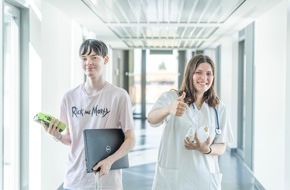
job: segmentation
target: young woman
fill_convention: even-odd
[[[233,138],[228,116],[225,105],[218,99],[215,90],[215,69],[213,61],[207,55],[196,55],[188,62],[180,91],[172,90],[163,93],[154,105],[148,115],[148,123],[155,127],[165,124],[159,149],[158,158],[153,186],[152,190],[174,190],[178,189],[187,190],[220,190],[222,175],[219,169],[218,156],[223,154],[226,148],[227,143],[232,142]],[[190,140],[186,135],[188,131],[192,126],[196,131],[206,127],[209,133],[208,138],[202,142],[196,132],[194,136],[194,141]]]
[[[129,97],[126,91],[111,84],[104,79],[104,68],[108,63],[109,60],[107,46],[101,41],[90,39],[84,41],[80,48],[79,55],[81,59],[83,71],[87,77],[86,81],[68,92],[64,95],[60,112],[60,121],[66,123],[67,129],[62,135],[58,129],[59,121],[51,121],[48,127],[42,124],[45,130],[55,138],[62,143],[70,146],[69,156],[68,160],[67,169],[64,180],[64,189],[93,190],[97,189],[108,190],[119,190],[123,189],[122,182],[122,175],[121,170],[110,170],[113,163],[128,153],[133,147],[135,143],[135,136],[133,126],[133,120],[131,104]],[[125,136],[125,141],[117,151],[112,155],[98,163],[93,169],[96,170],[100,167],[100,172],[97,173],[96,182],[94,173],[87,173],[86,168],[83,135],[83,129],[95,129],[98,128],[121,128]]]

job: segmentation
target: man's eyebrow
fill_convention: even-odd
[[[89,57],[96,56],[100,56],[96,54],[91,54],[89,55],[83,55],[80,57],[84,57],[91,56]]]

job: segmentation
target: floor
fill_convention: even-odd
[[[157,156],[157,152],[160,138],[162,131],[161,127],[156,128],[150,127],[146,121],[135,120],[136,138],[137,142],[135,148],[129,154],[130,164],[130,168],[123,170],[123,178],[124,190],[150,190],[152,185],[155,169],[155,163]],[[222,190],[266,190],[260,185],[256,187],[255,179],[252,174],[243,163],[235,153],[231,153],[231,151],[227,150],[224,155],[220,156],[220,167],[222,174],[223,172]]]

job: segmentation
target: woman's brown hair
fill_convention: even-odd
[[[206,55],[198,54],[191,58],[186,67],[180,91],[179,90],[179,95],[181,95],[184,91],[186,94],[185,102],[189,104],[189,105],[193,104],[196,100],[196,89],[194,88],[193,81],[193,76],[197,68],[200,64],[205,62],[210,64],[212,68],[213,74],[214,77],[215,75],[215,67],[214,63],[210,57]],[[204,102],[206,102],[210,107],[214,107],[218,105],[220,101],[216,94],[215,89],[215,78],[213,78],[213,81],[211,87],[204,93],[203,98]]]

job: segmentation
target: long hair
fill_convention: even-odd
[[[185,102],[190,105],[194,103],[197,99],[196,94],[196,89],[194,88],[193,81],[193,76],[197,68],[200,64],[205,62],[210,64],[212,68],[213,74],[215,76],[215,66],[213,61],[212,60],[209,56],[199,54],[191,58],[186,67],[180,91],[179,90],[179,95],[180,95],[184,92],[186,93]],[[216,94],[215,89],[215,77],[213,79],[213,81],[211,87],[204,93],[203,97],[203,101],[207,103],[210,107],[214,107],[220,103],[219,99]]]

